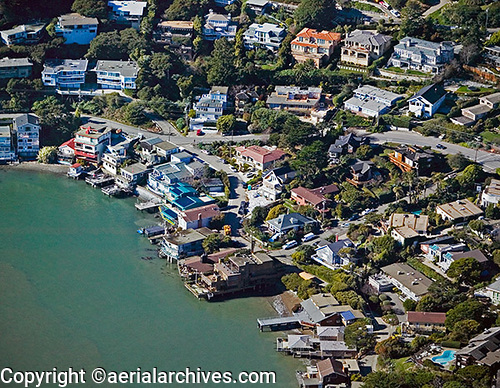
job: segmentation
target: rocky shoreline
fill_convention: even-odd
[[[68,166],[59,164],[44,164],[36,162],[21,162],[23,163],[9,164],[0,167],[2,168],[27,171],[31,171],[47,173],[51,173],[59,175],[65,175],[68,171]]]

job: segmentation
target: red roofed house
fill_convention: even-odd
[[[309,28],[303,28],[297,35],[295,39],[291,43],[291,49],[294,59],[298,62],[304,62],[310,59],[314,61],[316,67],[318,68],[329,60],[335,48],[341,41],[341,34],[332,32],[324,31],[318,32],[317,30]]]
[[[446,314],[439,312],[424,312],[408,311],[407,316],[407,322],[404,322],[402,328],[407,331],[416,332],[423,332],[444,331],[446,330],[445,325]]]
[[[178,214],[178,219],[179,227],[185,230],[188,229],[196,229],[204,227],[208,227],[212,219],[216,216],[220,215],[220,209],[216,204],[212,204],[208,205],[186,210]]]
[[[262,171],[267,170],[276,162],[283,159],[286,155],[286,153],[278,148],[273,150],[268,148],[252,145],[254,146],[244,147],[245,146],[236,147],[236,157],[238,164],[242,165],[247,164],[257,169]]]
[[[58,163],[63,164],[70,165],[73,163],[75,156],[75,139],[73,138],[64,143],[58,147]]]
[[[325,186],[313,189],[309,189],[302,187],[298,187],[291,190],[291,198],[300,206],[310,206],[314,207],[317,211],[326,211],[330,206],[332,202],[332,199],[326,197],[325,195],[330,194],[332,196],[340,192],[340,191],[336,185],[332,184],[332,185]]]
[[[346,386],[350,385],[350,380],[347,369],[348,368],[344,369],[344,364],[341,362],[332,358],[327,358],[327,359],[319,361],[316,365],[318,372],[318,378],[322,384],[321,387],[334,386],[339,386],[344,383]]]

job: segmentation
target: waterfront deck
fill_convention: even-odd
[[[155,198],[152,199],[146,202],[137,202],[135,205],[136,209],[140,211],[147,211],[151,212],[154,211],[158,211],[162,200]]]
[[[260,331],[278,331],[299,328],[302,326],[300,317],[295,316],[289,317],[281,317],[261,318],[257,319],[258,326]]]
[[[93,187],[96,188],[106,186],[111,184],[114,183],[114,178],[110,176],[102,174],[103,175],[100,174],[93,177],[89,176],[85,178],[85,182],[89,184]]]

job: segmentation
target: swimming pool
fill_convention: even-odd
[[[455,359],[455,351],[453,350],[447,350],[442,353],[442,354],[438,356],[432,357],[432,361],[436,363],[444,366]]]

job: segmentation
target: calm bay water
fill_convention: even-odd
[[[0,367],[10,366],[15,370],[51,370],[54,366],[61,370],[69,367],[90,370],[98,366],[117,371],[158,368],[162,370],[183,370],[187,367],[236,372],[257,370],[277,372],[278,387],[296,387],[294,371],[302,368],[299,362],[274,351],[276,334],[258,332],[256,318],[275,314],[264,298],[244,298],[218,303],[208,303],[196,300],[183,286],[174,267],[158,259],[150,262],[141,260],[140,256],[154,256],[153,247],[136,233],[137,228],[154,223],[151,216],[137,212],[133,207],[134,199],[119,200],[107,197],[83,183],[52,175],[3,169],[0,176]]]

